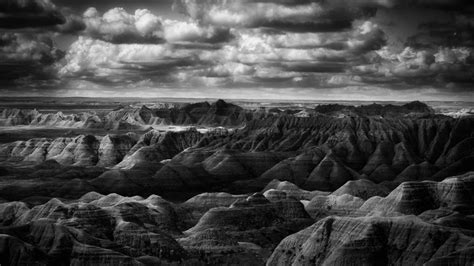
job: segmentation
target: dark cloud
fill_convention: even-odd
[[[265,27],[272,28],[284,31],[295,32],[336,32],[345,30],[350,28],[352,24],[352,19],[342,19],[340,20],[328,19],[324,21],[308,22],[302,22],[280,21],[266,21],[257,25],[260,27]]]
[[[467,13],[474,12],[474,3],[469,0],[418,0],[414,2],[406,0],[399,0],[395,2],[397,6],[411,6],[409,7],[417,6],[427,8],[431,8],[444,10],[449,11],[454,11],[463,13]]]
[[[406,45],[416,48],[429,48],[442,46],[447,47],[461,46],[474,47],[474,18],[463,15],[459,15],[457,16],[453,16],[448,22],[439,22],[435,21],[427,23],[424,23],[419,26],[419,30],[415,35],[411,36],[407,39]]]
[[[323,1],[328,5],[333,6],[364,7],[381,8],[398,8],[402,7],[419,8],[441,9],[444,10],[449,11],[472,12],[474,6],[473,2],[469,0],[327,0]]]
[[[287,71],[303,72],[330,73],[340,73],[344,72],[347,67],[348,66],[344,63],[327,62],[321,61],[319,62],[294,62],[282,63],[282,67]]]
[[[55,26],[54,31],[55,31],[66,34],[76,34],[86,29],[86,26],[81,16],[77,15],[71,11],[67,10],[62,11],[65,15],[65,21],[63,24],[57,25]]]
[[[4,83],[12,83],[24,81],[29,81],[48,80],[56,77],[55,64],[64,57],[64,53],[54,47],[53,42],[49,36],[40,34],[22,33],[0,33],[0,80]]]
[[[81,17],[75,14],[71,9],[57,6],[48,0],[5,0],[0,3],[0,29],[16,30],[27,31],[25,30],[33,31],[35,30],[44,32],[48,31],[66,33],[76,33],[86,29]]]
[[[33,27],[31,28],[53,26],[65,23],[66,19],[57,7],[49,1],[45,0],[5,0],[0,3],[0,28],[14,29],[19,28],[26,28]]]
[[[49,1],[45,0],[4,0],[0,2],[0,28],[11,29],[35,27],[42,27],[53,26],[64,23],[66,19],[56,7],[56,6]]]

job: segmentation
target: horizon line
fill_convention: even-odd
[[[320,99],[293,99],[289,100],[285,99],[271,98],[251,99],[247,98],[233,98],[211,97],[145,97],[136,96],[132,97],[122,97],[90,96],[2,96],[0,102],[5,99],[19,99],[38,98],[45,99],[43,98],[78,99],[96,99],[100,100],[115,99],[147,99],[149,100],[156,99],[194,100],[192,99],[200,100],[214,100],[243,101],[263,101],[267,100],[271,101],[290,102],[302,101],[307,102],[339,102],[343,101],[352,102],[413,102],[417,101],[422,102],[455,102],[474,103],[474,101],[470,100],[421,100],[417,99],[411,100],[380,100],[376,99],[366,100],[356,100],[340,99],[336,100]]]

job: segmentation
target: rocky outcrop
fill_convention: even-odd
[[[100,144],[98,150],[98,156],[99,160],[97,164],[99,166],[103,166],[107,167],[114,166],[123,160],[123,159],[131,149],[136,143],[135,139],[129,135],[107,135],[101,139]]]
[[[154,129],[138,137],[133,134],[98,136],[85,135],[73,138],[35,139],[0,145],[0,159],[10,164],[36,164],[54,159],[62,165],[83,166],[97,166],[114,168],[96,180],[76,180],[65,185],[63,191],[74,190],[73,183],[82,188],[76,195],[87,192],[87,188],[105,193],[117,192],[128,195],[158,193],[163,194],[184,191],[187,197],[207,191],[229,191],[235,193],[259,192],[273,179],[291,182],[305,190],[334,191],[349,181],[367,179],[391,189],[404,181],[415,180],[441,180],[446,177],[472,170],[472,149],[469,132],[473,122],[467,118],[456,121],[449,118],[409,120],[379,120],[371,118],[352,118],[334,119],[325,117],[295,118],[281,117],[266,126],[267,120],[261,121],[265,128],[251,124],[243,129],[223,134],[211,133],[202,134],[195,130],[162,133]],[[19,185],[25,182],[24,174],[15,169],[11,172],[12,178],[17,172],[23,181],[8,183],[8,188],[24,190]],[[0,182],[0,192],[4,190]],[[365,198],[369,196],[357,195]]]
[[[48,113],[42,114],[36,110],[16,109],[3,109],[0,115],[0,126],[10,126],[25,125],[35,127],[53,127],[98,129],[97,128],[112,130],[144,130],[154,125],[191,125],[214,126],[242,126],[253,117],[252,113],[236,105],[219,100],[213,103],[204,102],[185,105],[181,107],[163,108],[151,109],[145,106],[138,107],[122,106],[115,110],[107,112],[86,112],[75,114],[65,114],[61,112],[55,113]]]
[[[371,215],[381,215],[412,214],[417,215],[426,211],[440,208],[444,208],[461,211],[472,210],[474,205],[474,199],[473,195],[474,189],[474,174],[471,172],[464,175],[453,177],[446,179],[441,182],[434,182],[430,181],[420,182],[413,181],[405,182],[400,185],[384,198],[380,197],[375,197],[368,199],[360,209],[360,211],[365,212]]]
[[[414,101],[401,105],[390,105],[392,104],[383,105],[374,103],[369,105],[353,106],[342,105],[338,104],[320,105],[315,107],[315,111],[319,113],[329,114],[334,115],[346,114],[350,115],[369,116],[394,117],[411,115],[412,116],[423,116],[430,115],[434,114],[434,110],[424,103],[418,101]]]
[[[247,125],[241,129],[230,131],[200,133],[196,130],[163,133],[157,130],[151,130],[140,136],[132,134],[98,136],[86,135],[74,137],[51,139],[43,138],[0,145],[0,160],[9,163],[37,164],[52,159],[63,165],[108,167],[115,169],[93,182],[92,186],[98,186],[103,181],[108,184],[118,183],[117,189],[129,186],[134,189],[129,194],[147,192],[141,188],[144,183],[161,184],[157,192],[164,193],[183,190],[190,194],[227,189],[234,193],[261,191],[272,179],[291,182],[305,190],[334,191],[347,182],[365,179],[392,189],[405,180],[439,180],[471,170],[474,158],[471,131],[474,125],[474,119],[468,117],[459,119],[440,116],[417,117],[391,116],[382,119],[372,115],[351,116],[340,118],[323,115],[299,117],[283,112],[278,114],[245,110],[240,107],[221,101],[212,104],[199,103],[158,111],[144,107],[137,109],[128,107],[112,111],[107,119],[141,123],[153,123],[155,116],[162,116],[173,123],[186,124]],[[423,106],[419,102],[402,107],[406,110],[423,110]],[[115,191],[111,190],[99,190],[104,193]],[[83,182],[82,187],[86,188],[88,184]],[[11,115],[5,110],[6,117]],[[116,190],[121,193],[127,193],[122,190]]]
[[[196,225],[185,232],[186,237],[178,240],[186,249],[193,253],[206,252],[206,260],[212,264],[219,262],[219,258],[225,257],[230,262],[236,260],[238,264],[247,263],[251,265],[261,264],[264,260],[265,251],[271,250],[276,242],[292,231],[302,228],[312,221],[299,201],[289,198],[271,202],[261,194],[253,194],[247,198],[239,200],[228,207],[216,207],[211,209],[204,214]],[[253,259],[248,261],[248,257]]]
[[[105,167],[117,166],[117,168],[131,168],[140,164],[153,162],[158,163],[163,160],[172,158],[175,155],[198,142],[202,135],[195,130],[191,130],[179,132],[160,132],[152,129],[137,139],[134,134],[112,135],[107,135],[103,137],[88,135],[81,135],[74,138],[64,138],[50,139],[44,138],[25,141],[18,141],[11,143],[0,145],[0,160],[10,162],[18,162],[39,163],[49,160],[54,160],[63,165],[91,166],[95,165]]]
[[[88,193],[78,200],[71,203],[65,203],[57,199],[52,199],[45,204],[36,206],[30,209],[20,203],[10,203],[0,204],[0,210],[3,217],[0,232],[2,259],[9,263],[19,263],[36,260],[55,264],[90,265],[105,265],[130,264],[141,265],[139,259],[144,256],[152,257],[163,263],[179,262],[187,259],[187,253],[176,241],[172,236],[181,233],[176,229],[177,219],[174,209],[170,203],[155,195],[149,197],[145,199],[140,197],[124,197],[116,194],[112,194],[104,196],[97,193]]]
[[[66,202],[56,199],[52,199],[46,203],[29,208],[24,203],[14,202],[0,204],[0,212],[2,219],[2,226],[0,232],[2,258],[6,262],[28,262],[33,260],[59,264],[91,264],[98,265],[133,264],[139,265],[142,261],[162,264],[195,262],[199,264],[208,263],[214,264],[245,263],[252,265],[260,265],[264,263],[271,249],[285,236],[309,225],[312,221],[299,201],[289,198],[270,202],[260,194],[249,196],[220,193],[198,195],[181,204],[173,204],[155,195],[145,198],[137,196],[126,197],[115,194],[103,195],[96,192],[89,192],[77,200]],[[182,235],[180,231],[193,226]],[[188,218],[187,223],[182,223]]]
[[[275,250],[266,265],[377,265],[385,264],[398,265],[436,265],[445,263],[460,265],[472,264],[474,260],[472,249],[473,238],[457,230],[433,225],[424,222],[419,218],[411,216],[402,216],[393,218],[371,217],[354,218],[344,217],[328,217],[301,231],[284,239]]]
[[[341,196],[346,194],[361,198],[365,200],[372,197],[377,196],[381,196],[381,197],[385,196],[389,193],[389,189],[382,185],[378,185],[366,179],[359,179],[361,180],[349,181],[335,191],[330,194],[336,196]]]
[[[332,195],[326,196],[317,196],[313,198],[305,204],[305,209],[310,215],[314,219],[321,219],[321,218],[333,215],[342,216],[359,216],[358,209],[364,204],[364,200],[360,198],[348,194],[344,194],[339,196]]]
[[[234,203],[240,200],[244,199],[248,197],[248,195],[235,195],[223,192],[219,192],[217,193],[203,193],[195,196],[191,198],[179,205],[176,209],[181,220],[181,227],[187,229],[195,225],[204,214],[211,209],[217,207],[228,207]]]
[[[300,200],[310,200],[317,196],[325,196],[329,194],[329,192],[315,191],[309,191],[301,189],[293,183],[286,181],[272,180],[263,190],[265,197],[271,201],[283,199],[290,197]]]
[[[474,185],[473,172],[464,175],[451,177],[440,182],[426,181],[416,181],[404,182],[385,197],[378,195],[385,193],[383,187],[366,180],[350,181],[333,193],[303,190],[289,182],[275,180],[269,183],[263,193],[248,195],[235,195],[227,193],[206,193],[195,196],[182,203],[172,203],[159,196],[153,195],[146,198],[139,196],[123,196],[114,193],[106,195],[92,191],[75,200],[51,199],[45,203],[34,206],[21,202],[0,203],[0,252],[4,263],[29,263],[34,260],[39,263],[112,265],[149,263],[154,264],[244,264],[248,265],[329,264],[333,265],[360,264],[469,264],[473,262],[472,252],[474,240],[472,234],[473,193]]]
[[[39,249],[27,243],[16,237],[5,234],[0,234],[0,263],[3,265],[48,265],[47,256]]]
[[[13,109],[4,108],[6,109],[3,109],[0,115],[0,126],[7,126],[26,125],[31,123],[40,113],[36,110]]]
[[[76,137],[39,138],[0,145],[0,264],[91,265],[187,265],[227,265],[231,264],[262,265],[312,264],[323,265],[368,264],[449,264],[464,265],[473,263],[474,183],[472,168],[474,161],[472,129],[474,121],[471,117],[456,119],[435,115],[424,105],[416,102],[401,106],[319,107],[315,110],[247,110],[223,101],[198,103],[169,108],[121,107],[109,112],[73,114],[40,114],[36,111],[2,110],[0,125],[51,126],[129,130],[136,132],[101,136],[84,134]],[[166,124],[224,126],[233,128],[202,133],[195,129],[166,133],[155,128],[142,133],[143,128]]]

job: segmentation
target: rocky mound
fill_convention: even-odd
[[[304,265],[314,264],[319,265],[383,265],[387,264],[394,265],[465,265],[472,264],[474,260],[473,251],[473,237],[465,234],[458,230],[449,228],[441,227],[426,223],[420,219],[412,216],[404,216],[392,218],[372,217],[353,218],[343,217],[328,217],[301,231],[284,239],[275,250],[266,265],[291,265],[295,264]]]
[[[54,198],[45,204],[36,206],[30,209],[21,203],[14,202],[1,204],[0,209],[2,220],[0,235],[4,236],[0,248],[5,263],[19,263],[31,261],[38,258],[46,264],[98,264],[102,265],[127,264],[133,264],[140,265],[139,260],[144,256],[153,257],[158,261],[165,263],[183,261],[187,256],[186,252],[175,240],[172,236],[180,233],[176,227],[177,217],[171,204],[157,196],[151,196],[146,199],[139,197],[128,198],[113,194],[105,196],[95,193],[88,193],[76,202],[66,203]]]
[[[441,182],[432,182],[428,181],[422,182],[414,182],[416,181],[405,182],[400,185],[384,198],[380,197],[375,197],[368,199],[360,209],[360,211],[368,213],[370,215],[383,215],[406,214],[411,214],[418,215],[426,211],[442,208],[460,212],[467,212],[474,211],[474,173],[471,172],[464,175],[453,177],[446,179]]]
[[[140,136],[130,134],[99,137],[87,135],[74,138],[36,139],[0,145],[0,159],[9,164],[35,164],[54,159],[62,165],[111,167],[116,168],[92,183],[87,180],[81,180],[83,189],[90,185],[103,193],[120,192],[128,195],[154,193],[172,193],[183,190],[189,196],[208,191],[226,191],[234,193],[244,193],[260,191],[272,180],[289,181],[306,190],[335,191],[347,182],[367,179],[390,189],[407,180],[441,180],[449,176],[461,174],[473,170],[474,148],[470,130],[474,125],[474,119],[469,118],[455,119],[449,118],[407,119],[343,118],[318,117],[302,118],[281,116],[277,118],[263,119],[258,125],[251,122],[243,129],[225,133],[212,132],[203,134],[194,130],[164,133],[152,130]],[[15,174],[24,170],[12,169],[9,175],[15,180],[20,179]],[[371,195],[356,195],[366,199]],[[16,183],[9,183],[8,188],[12,187]],[[125,191],[128,186],[131,192]],[[107,187],[100,184],[112,185]]]
[[[224,264],[235,263],[239,264],[260,265],[264,263],[272,248],[285,236],[309,225],[312,221],[305,211],[301,203],[293,199],[283,199],[270,202],[260,194],[249,196],[220,193],[198,195],[181,204],[173,204],[155,195],[144,198],[138,196],[126,197],[115,194],[103,195],[96,192],[89,192],[77,200],[65,202],[55,198],[44,204],[30,207],[21,202],[12,202],[0,204],[0,231],[2,262],[9,263],[27,263],[34,261],[45,264],[98,264],[102,265],[127,264],[138,264],[144,261],[161,264],[173,263]],[[182,235],[181,230],[194,226]],[[182,222],[190,217],[186,223]]]
[[[364,216],[386,216],[417,215],[425,221],[429,221],[433,223],[447,225],[452,224],[456,227],[469,229],[473,227],[465,224],[473,219],[474,207],[472,193],[474,186],[474,173],[470,172],[460,176],[451,177],[440,182],[426,181],[421,182],[417,181],[405,182],[401,184],[385,197],[374,194],[370,197],[367,196],[374,193],[385,193],[385,190],[379,190],[380,186],[375,185],[376,191],[373,186],[358,186],[356,190],[348,190],[346,189],[354,186],[352,181],[348,182],[338,190],[328,195],[317,195],[305,203],[305,209],[313,218],[318,219],[332,215],[357,217]],[[362,181],[364,184],[368,181]]]
[[[128,106],[120,106],[116,109],[109,112],[86,112],[66,115],[61,112],[52,114],[50,113],[42,114],[36,110],[16,109],[12,109],[4,108],[0,114],[0,126],[9,126],[26,125],[36,127],[58,127],[94,129],[98,128],[112,130],[144,130],[154,125],[190,125],[213,126],[242,126],[253,117],[252,113],[236,105],[219,100],[211,104],[207,102],[189,104],[181,107],[163,108],[151,109],[145,106],[139,108]]]
[[[389,193],[389,189],[381,185],[378,185],[366,179],[359,179],[361,180],[349,181],[335,191],[330,194],[336,196],[341,196],[346,194],[361,198],[365,200],[372,197],[377,196],[381,196],[381,197],[385,196]]]
[[[195,196],[189,199],[178,206],[176,210],[182,222],[181,226],[187,229],[195,225],[204,214],[211,209],[217,207],[228,207],[234,203],[240,200],[246,199],[249,195],[233,195],[228,193],[221,192],[217,193],[203,193]]]
[[[226,193],[206,193],[195,196],[182,203],[172,203],[155,194],[145,198],[138,196],[125,197],[114,193],[105,195],[92,191],[75,200],[62,200],[54,198],[45,203],[34,206],[23,202],[0,203],[0,251],[2,263],[77,264],[99,264],[103,265],[148,263],[155,264],[241,264],[252,265],[323,264],[408,264],[412,265],[429,264],[449,264],[464,265],[472,263],[474,211],[473,206],[474,172],[463,175],[451,177],[440,182],[424,181],[404,182],[385,197],[375,195],[366,200],[348,193],[366,197],[381,192],[376,185],[367,181],[350,181],[333,194],[315,191],[309,193],[289,182],[271,181],[263,194],[237,195]]]
[[[236,256],[239,257],[238,264],[246,263],[250,253],[254,261],[250,261],[251,265],[261,264],[267,252],[273,249],[275,243],[291,232],[303,228],[312,222],[305,210],[300,202],[290,198],[274,201],[270,201],[261,194],[254,194],[245,199],[239,200],[228,207],[220,207],[212,208],[204,214],[196,225],[185,232],[186,236],[178,241],[188,250],[193,253],[205,252],[209,253],[208,258],[211,262],[211,264],[219,262],[219,258],[224,256],[231,261],[235,260]]]
[[[274,179],[263,189],[264,195],[267,198],[271,201],[280,199],[284,199],[290,197],[300,200],[310,200],[317,196],[325,196],[329,194],[329,192],[315,191],[309,191],[301,189],[293,183],[286,181],[281,181]]]
[[[159,162],[165,159],[169,159],[183,150],[193,145],[203,136],[195,130],[190,130],[179,132],[160,132],[155,130],[151,130],[139,137],[134,134],[112,135],[107,135],[103,137],[90,135],[82,135],[72,138],[64,138],[50,139],[44,138],[25,141],[18,141],[11,143],[0,145],[0,161],[15,162],[39,163],[49,160],[54,160],[63,165],[88,166],[104,166],[108,167],[118,165],[117,168],[130,168],[137,164],[145,162]]]
[[[369,105],[353,106],[342,105],[338,104],[320,105],[315,107],[315,111],[319,113],[328,114],[337,116],[342,114],[362,116],[370,116],[393,117],[412,115],[413,116],[428,116],[434,114],[434,110],[424,103],[418,101],[414,101],[401,105],[394,105],[390,104],[384,105],[374,103]]]

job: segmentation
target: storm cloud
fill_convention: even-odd
[[[463,93],[467,97],[472,95],[473,75],[473,4],[467,1],[348,0],[317,1],[309,0],[181,0],[160,2],[155,5],[153,1],[106,1],[96,8],[91,1],[82,3],[65,0],[58,0],[59,6],[47,0],[8,1],[0,3],[0,29],[3,37],[0,41],[3,74],[1,78],[15,81],[54,80],[67,84],[82,84],[107,90],[119,90],[120,86],[137,86],[137,91],[154,89],[157,93],[162,88],[189,91],[190,95],[197,95],[208,89],[218,91],[240,89],[253,90],[256,95],[263,90],[279,94],[286,90],[295,91],[314,92],[313,96],[321,92],[354,90],[360,93],[368,93],[363,87],[393,92],[434,90],[444,97],[450,93]],[[70,43],[64,53],[57,48],[56,40],[64,41],[65,37]],[[404,10],[412,10],[415,15],[403,17]],[[37,66],[36,71],[21,67],[27,64]]]

